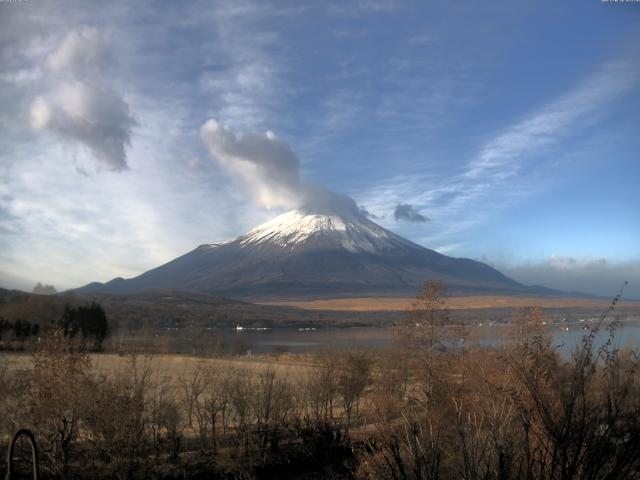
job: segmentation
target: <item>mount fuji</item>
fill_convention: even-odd
[[[544,293],[542,287],[527,287],[509,278],[490,266],[470,259],[449,257],[411,242],[376,224],[355,208],[331,211],[302,208],[287,212],[251,230],[247,234],[229,242],[203,245],[163,265],[130,279],[117,278],[105,283],[92,283],[75,290],[82,293],[137,293],[150,290],[171,290],[253,298],[276,298],[414,295],[419,286],[427,279],[441,279],[452,294],[498,294]]]

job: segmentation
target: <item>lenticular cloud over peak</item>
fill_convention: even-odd
[[[224,125],[214,119],[209,119],[200,129],[201,138],[213,159],[231,174],[242,180],[247,191],[259,205],[269,208],[299,209],[319,214],[336,213],[343,215],[359,215],[359,211],[354,200],[347,196],[332,191],[322,185],[316,185],[302,182],[300,176],[300,161],[287,142],[280,138],[270,131],[263,133],[248,133],[240,136]]]

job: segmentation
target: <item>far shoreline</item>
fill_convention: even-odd
[[[597,298],[570,297],[526,296],[452,296],[447,298],[447,309],[452,310],[477,310],[501,308],[522,308],[536,306],[542,308],[599,308],[606,309],[611,303],[611,299]],[[398,312],[408,310],[415,299],[408,297],[352,297],[344,298],[301,300],[284,300],[280,301],[264,300],[253,300],[254,304],[291,307],[307,310],[311,310],[355,312],[360,311],[364,312],[377,311]],[[626,300],[623,297],[617,305],[616,310],[625,310],[630,309],[640,311],[640,301],[632,300]]]

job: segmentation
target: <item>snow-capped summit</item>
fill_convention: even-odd
[[[131,293],[154,289],[187,291],[232,296],[269,297],[289,298],[298,296],[313,297],[385,295],[413,295],[421,284],[427,279],[442,279],[451,291],[469,293],[526,293],[528,288],[512,280],[486,264],[472,260],[448,257],[409,241],[378,225],[360,213],[353,201],[329,202],[314,209],[304,208],[287,212],[253,229],[245,235],[229,242],[203,245],[168,263],[128,280],[118,279],[104,284],[92,283],[78,290],[84,292]]]
[[[364,251],[373,252],[396,247],[409,242],[374,223],[361,214],[341,215],[337,213],[322,214],[299,210],[291,210],[253,229],[244,236],[239,238],[240,245],[245,246],[273,245],[293,250],[311,245],[328,247],[332,246],[337,248],[341,247],[352,252]]]

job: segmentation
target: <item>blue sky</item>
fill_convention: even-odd
[[[230,239],[287,208],[284,202],[266,205],[200,141],[200,128],[211,118],[238,137],[270,133],[295,154],[304,183],[317,183],[352,197],[384,226],[423,245],[449,255],[482,259],[521,281],[612,296],[624,280],[631,282],[626,294],[640,298],[640,121],[640,3],[605,3],[598,1],[409,2],[386,0],[364,0],[352,2],[109,2],[98,7],[84,2],[0,2],[0,285],[29,289],[37,280],[65,288],[140,273],[202,244]],[[429,221],[412,222],[393,216],[397,205],[408,205]]]

